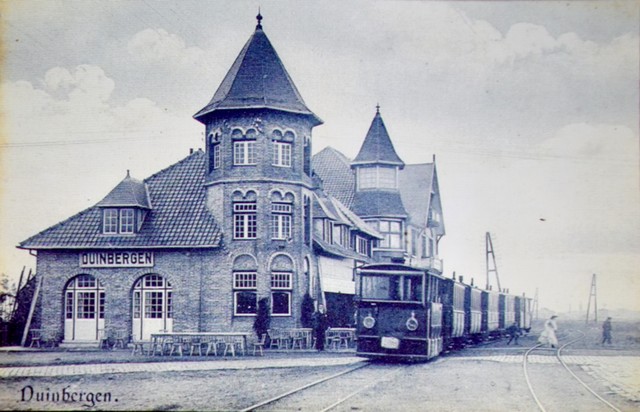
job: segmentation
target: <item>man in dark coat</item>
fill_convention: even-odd
[[[604,343],[612,344],[612,338],[611,334],[612,328],[611,321],[612,317],[608,317],[603,323],[602,329],[603,329],[602,335],[603,335],[602,345],[606,344]]]
[[[318,309],[314,314],[314,330],[316,341],[316,349],[323,352],[325,343],[325,333],[328,326],[328,318],[323,305],[319,304]]]
[[[515,341],[514,345],[519,345],[518,343],[518,339],[521,334],[521,331],[519,327],[516,322],[512,322],[514,323],[512,325],[508,327],[506,331],[509,336],[509,340],[506,345],[509,345],[514,339]]]

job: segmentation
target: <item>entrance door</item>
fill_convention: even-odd
[[[154,274],[150,274],[144,276],[136,281],[133,291],[133,303],[132,314],[133,336],[135,340],[149,340],[152,333],[156,333],[160,331],[166,331],[171,332],[173,324],[172,319],[172,288],[170,283],[161,276]]]
[[[73,341],[98,341],[98,331],[104,328],[104,311],[105,293],[101,283],[90,275],[79,275],[72,279],[67,285],[65,289],[65,314],[64,339],[66,342]]]

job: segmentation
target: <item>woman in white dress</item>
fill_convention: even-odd
[[[539,340],[538,338],[538,343],[543,344],[548,344],[550,347],[555,348],[558,346],[558,341],[556,335],[557,328],[557,324],[555,320],[558,316],[554,315],[544,323],[544,329],[540,335]]]

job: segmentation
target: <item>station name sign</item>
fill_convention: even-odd
[[[122,267],[154,267],[154,256],[153,252],[135,251],[103,251],[101,252],[82,252],[80,255],[80,267],[93,268]]]

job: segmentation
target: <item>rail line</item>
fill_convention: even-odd
[[[286,392],[269,399],[260,402],[241,410],[241,412],[247,412],[255,410],[258,408],[274,403],[284,398],[303,391],[304,390],[311,387],[336,378],[340,376],[348,374],[360,369],[370,366],[370,363],[364,363],[340,372],[324,377],[312,382]],[[331,408],[335,407],[332,404]]]
[[[570,345],[584,338],[585,334],[579,330],[578,332],[580,336],[564,344],[556,350],[556,357],[560,363],[571,375],[579,383],[596,398],[611,409],[618,412],[622,411],[603,398],[594,391],[571,370],[562,358],[562,351]],[[528,358],[531,353],[542,346],[540,343],[527,350],[527,351],[523,356],[523,369],[526,382],[530,392],[541,412],[546,412],[546,410],[540,401],[535,392],[531,383],[528,371]]]

